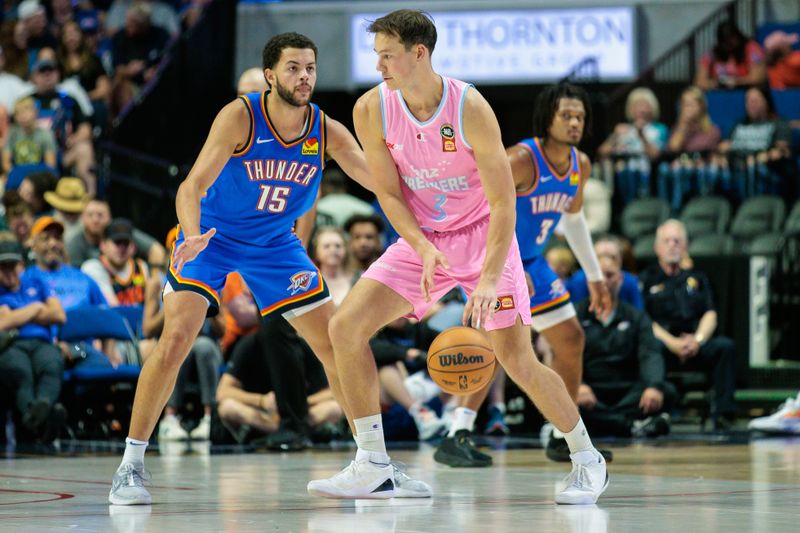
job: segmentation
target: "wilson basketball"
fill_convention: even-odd
[[[431,378],[446,392],[457,395],[467,395],[479,390],[488,385],[492,380],[495,368],[495,357],[487,337],[477,330],[467,327],[452,327],[439,334],[430,346],[427,363]]]

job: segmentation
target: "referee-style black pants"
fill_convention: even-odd
[[[712,405],[712,417],[722,416],[733,417],[736,411],[735,401],[736,365],[736,358],[735,345],[730,338],[723,336],[715,336],[708,340],[700,349],[697,355],[682,363],[675,355],[665,348],[663,350],[667,371],[686,371],[703,372],[712,384],[714,401]]]

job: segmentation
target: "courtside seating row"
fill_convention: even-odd
[[[100,307],[96,305],[72,309],[66,312],[66,321],[59,330],[58,339],[67,342],[81,342],[90,339],[114,339],[118,341],[129,342],[136,346],[140,337],[143,314],[143,306]],[[64,382],[134,381],[139,377],[141,360],[132,360],[113,368],[76,368],[64,371]]]
[[[745,200],[732,218],[732,206],[726,198],[719,196],[700,196],[689,201],[682,211],[679,218],[686,226],[689,239],[689,255],[694,256],[710,256],[740,254],[773,256],[780,251],[784,237],[791,233],[800,232],[800,201],[796,202],[787,218],[785,203],[781,197],[770,195],[761,195]],[[635,200],[626,206],[622,214],[621,227],[622,234],[632,242],[634,256],[638,258],[650,258],[654,256],[653,246],[657,227],[671,216],[669,203],[659,198],[649,197]]]

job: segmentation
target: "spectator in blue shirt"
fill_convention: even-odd
[[[639,310],[644,310],[644,303],[637,276],[627,271],[622,271],[623,277],[618,297],[620,301],[628,304]],[[605,256],[609,257],[618,264],[622,265],[622,244],[617,236],[609,235],[604,235],[595,240],[595,248],[598,258]],[[567,280],[566,286],[571,296],[572,303],[576,304],[589,297],[587,281],[584,271],[580,270]]]
[[[65,246],[63,238],[64,228],[63,224],[51,216],[42,216],[32,226],[30,240],[36,263],[23,273],[23,279],[39,282],[46,286],[50,292],[56,296],[65,310],[88,306],[108,306],[107,301],[96,282],[81,270],[65,263]],[[112,367],[111,360],[88,338],[86,341],[77,343],[58,343],[69,366]],[[117,351],[109,345],[106,351],[116,358]]]
[[[23,440],[27,436],[48,442],[56,438],[66,419],[65,409],[57,401],[60,395],[63,364],[63,358],[52,341],[50,326],[65,322],[65,314],[58,300],[39,279],[22,279],[23,265],[22,248],[11,233],[0,231],[0,330],[3,334],[5,346],[0,347],[0,391],[13,395],[15,417],[23,423],[19,437]]]

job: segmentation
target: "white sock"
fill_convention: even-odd
[[[503,414],[505,415],[506,413],[506,404],[503,402],[498,402],[493,404],[490,406],[495,408]]]
[[[453,437],[457,431],[464,429],[468,431],[472,431],[477,413],[474,411],[465,407],[459,407],[454,410],[453,421],[447,437]]]
[[[553,428],[553,438],[558,438],[562,439],[566,436],[561,431],[554,427]]]
[[[582,419],[579,420],[575,427],[569,433],[564,433],[564,437],[566,440],[571,454],[573,454],[584,451],[591,450],[594,448],[591,441]]]
[[[144,466],[144,455],[149,442],[145,441],[141,441],[128,437],[126,440],[126,446],[123,458],[120,466],[129,463],[140,468]]]
[[[355,440],[360,451],[370,452],[370,460],[374,462],[388,463],[389,459],[386,450],[382,425],[381,414],[354,419],[356,430]]]

